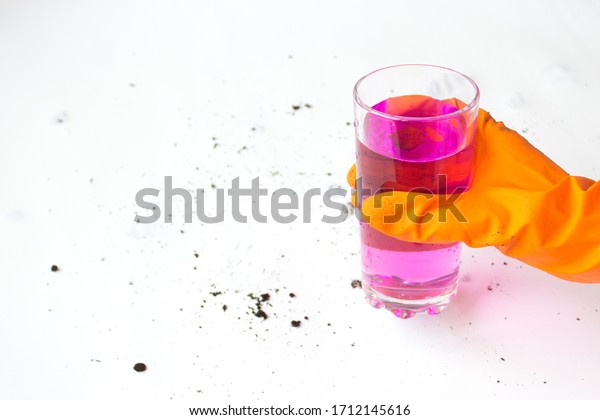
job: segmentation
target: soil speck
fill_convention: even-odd
[[[258,309],[260,310],[256,311],[254,315],[259,318],[263,318],[265,321],[268,317],[268,316],[262,309]]]

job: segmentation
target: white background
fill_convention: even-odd
[[[470,74],[482,91],[481,106],[525,136],[571,173],[598,179],[600,70],[600,6],[592,1],[547,2],[269,1],[1,1],[0,6],[0,398],[187,398],[207,405],[218,398],[241,404],[261,400],[274,404],[321,399],[335,403],[404,404],[415,398],[599,398],[600,387],[600,286],[568,283],[522,265],[492,249],[463,251],[463,279],[458,297],[442,315],[403,321],[368,306],[350,281],[359,277],[358,230],[354,218],[336,226],[318,222],[326,209],[315,205],[312,224],[239,224],[230,219],[217,225],[184,224],[180,205],[172,223],[135,224],[135,192],[144,187],[163,188],[163,176],[172,175],[176,187],[205,189],[214,202],[212,186],[227,188],[236,176],[245,187],[258,175],[264,188],[292,187],[300,194],[312,187],[345,186],[345,174],[354,157],[351,90],[356,79],[375,68],[398,63],[434,63]],[[250,294],[270,293],[266,321],[252,315]],[[131,368],[140,361],[149,368],[141,374]],[[302,320],[301,328],[291,328],[290,320]]]

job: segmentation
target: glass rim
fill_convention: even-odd
[[[370,72],[357,81],[353,89],[353,96],[355,103],[368,112],[390,119],[401,121],[431,121],[440,120],[453,117],[460,114],[467,112],[477,106],[480,98],[480,91],[478,85],[468,76],[450,68],[437,65],[427,64],[399,64],[380,68]],[[475,88],[475,95],[469,104],[465,107],[451,113],[434,116],[420,117],[400,116],[379,111],[364,103],[360,97],[358,91],[359,87],[364,80],[376,73],[399,67],[426,67],[439,69],[448,71],[458,75],[467,80]]]

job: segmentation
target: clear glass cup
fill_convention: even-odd
[[[354,87],[357,177],[357,204],[359,208],[367,197],[386,191],[418,191],[445,194],[461,192],[469,187],[472,172],[473,146],[480,91],[474,81],[459,72],[439,66],[406,64],[379,69],[361,78]],[[357,211],[360,225],[362,269],[362,284],[368,302],[376,308],[385,308],[402,318],[409,318],[419,311],[437,315],[446,307],[457,291],[461,243],[439,245],[404,242],[377,231],[360,218],[361,212]]]

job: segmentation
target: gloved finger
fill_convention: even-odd
[[[442,196],[425,193],[394,191],[375,195],[364,199],[361,208],[360,217],[374,228],[389,236],[402,240],[412,242],[422,242],[440,244],[466,240],[464,229],[458,227],[457,223],[464,223],[466,219],[462,212],[458,211],[458,220],[453,220],[449,222],[446,211],[442,211],[441,207],[446,205],[440,201]],[[454,213],[453,219],[457,217]]]
[[[350,186],[354,190],[351,195],[351,203],[353,207],[357,207],[357,193],[354,189],[356,188],[356,164],[353,164],[349,171],[348,172],[347,177],[347,181]]]
[[[361,215],[371,226],[389,236],[412,242],[441,244],[460,241],[471,247],[496,246],[506,246],[521,232],[538,210],[536,204],[540,199],[541,192],[527,192],[523,194],[507,188],[486,188],[485,191],[470,190],[459,194],[429,194],[418,192],[401,192],[397,191],[375,195],[364,200],[362,204]]]
[[[349,170],[347,174],[347,181],[351,188],[356,188],[356,163],[354,163]]]

